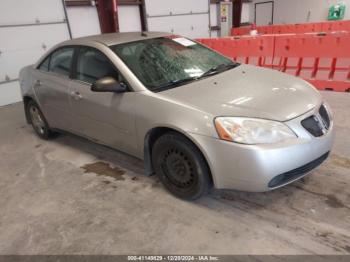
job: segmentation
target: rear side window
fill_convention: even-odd
[[[74,49],[73,47],[64,47],[52,53],[49,65],[49,71],[52,72],[62,75],[67,76],[71,75],[70,74],[70,73],[72,62],[73,57]]]
[[[106,56],[101,52],[93,48],[87,47],[82,47],[80,50],[77,62],[77,67],[76,78],[84,82],[92,84],[101,78],[109,76],[121,82],[120,76],[114,67]]]

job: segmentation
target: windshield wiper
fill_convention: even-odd
[[[228,64],[221,64],[217,66],[210,69],[201,75],[199,76],[190,77],[182,79],[174,80],[171,81],[159,86],[151,87],[149,88],[153,91],[163,91],[180,85],[186,83],[198,80],[204,77],[205,77],[219,73],[236,67],[240,65],[239,63],[232,63]]]
[[[240,65],[237,63],[231,63],[229,64],[221,64],[215,67],[211,68],[207,71],[198,77],[198,78],[202,78],[208,76],[220,73],[222,72],[236,67]]]
[[[170,88],[175,87],[184,83],[190,82],[194,81],[198,79],[198,77],[188,77],[183,79],[173,80],[169,82],[159,86],[150,89],[153,91],[156,91],[165,90]]]

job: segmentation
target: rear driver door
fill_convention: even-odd
[[[55,50],[40,64],[35,73],[34,91],[38,99],[39,105],[51,127],[70,131],[72,116],[69,103],[69,90],[72,80],[70,79],[74,52],[75,48],[71,46],[65,46]]]

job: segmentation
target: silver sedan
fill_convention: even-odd
[[[95,142],[113,147],[144,160],[146,174],[156,174],[167,189],[176,196],[185,199],[195,199],[206,193],[210,187],[259,192],[271,190],[283,186],[303,177],[327,158],[333,143],[333,125],[330,109],[316,89],[305,81],[276,71],[239,64],[192,40],[171,34],[149,32],[110,34],[86,37],[67,41],[54,47],[35,64],[21,69],[20,82],[27,120],[41,138],[48,139],[55,132],[63,130],[82,136]]]

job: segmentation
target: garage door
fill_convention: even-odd
[[[0,3],[0,106],[17,102],[21,100],[18,78],[19,71],[24,66],[35,63],[44,52],[54,45],[62,41],[70,38],[69,32],[62,0],[1,0]]]
[[[209,0],[176,0],[178,1],[170,0],[145,0],[147,26],[149,31],[160,31],[169,32],[182,35],[193,38],[209,37]]]

